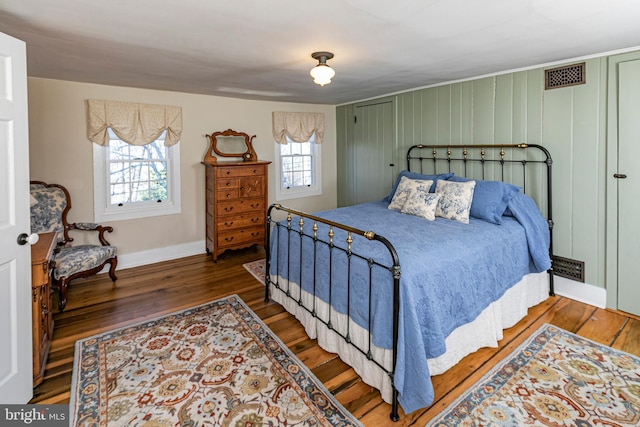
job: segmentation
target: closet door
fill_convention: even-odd
[[[355,106],[354,131],[354,140],[351,146],[352,152],[352,184],[350,188],[350,204],[355,204],[379,200],[388,195],[392,187],[394,178],[393,173],[394,169],[395,137],[395,113],[393,100],[381,100],[374,103],[360,104]]]
[[[631,61],[622,62],[618,63],[618,169],[616,178],[618,198],[618,231],[617,235],[618,243],[618,309],[640,316],[640,222],[637,217],[640,210],[640,168],[638,164],[640,160],[640,59]]]

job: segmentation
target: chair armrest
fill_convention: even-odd
[[[110,244],[104,236],[105,231],[110,233],[113,232],[113,228],[110,226],[103,226],[98,224],[92,223],[73,223],[68,225],[68,230],[91,231],[96,231],[99,233],[98,237],[103,247],[104,246],[109,246]]]
[[[94,223],[74,223],[69,225],[74,227],[71,228],[75,229],[80,230],[86,230],[88,231],[95,230],[101,225]]]

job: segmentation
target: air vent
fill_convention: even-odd
[[[584,283],[585,282],[584,273],[584,262],[562,257],[558,256],[553,256],[553,266],[554,274],[566,278]]]
[[[545,90],[577,85],[586,83],[586,75],[585,71],[586,67],[586,62],[545,70]]]

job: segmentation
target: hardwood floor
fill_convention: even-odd
[[[264,258],[263,249],[255,248],[225,253],[214,264],[206,254],[151,265],[118,271],[118,281],[115,288],[106,274],[75,281],[69,286],[66,312],[54,314],[54,334],[43,383],[35,391],[31,403],[69,403],[75,340],[98,333],[217,299],[234,293],[240,296],[314,373],[347,409],[357,416],[365,426],[422,426],[507,355],[543,323],[550,323],[600,343],[640,356],[640,318],[617,312],[600,309],[563,297],[552,297],[530,310],[528,315],[515,326],[507,330],[499,348],[484,348],[468,356],[444,374],[432,378],[437,399],[431,406],[407,415],[402,413],[400,422],[392,423],[389,419],[390,406],[382,401],[378,392],[362,382],[352,369],[343,363],[338,357],[323,350],[307,337],[299,323],[276,303],[263,302],[263,286],[242,267],[243,263]]]

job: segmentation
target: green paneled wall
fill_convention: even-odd
[[[585,262],[586,282],[601,287],[605,287],[604,254],[605,244],[606,112],[606,58],[587,59],[586,84],[549,90],[544,90],[544,69],[534,69],[412,91],[395,95],[397,123],[396,173],[405,168],[405,156],[407,148],[416,143],[440,144],[503,143],[534,143],[546,146],[553,156],[554,228],[554,249],[556,254]],[[349,157],[349,147],[352,136],[353,110],[357,104],[338,106],[338,204],[348,204],[349,188],[343,179],[355,160]]]

